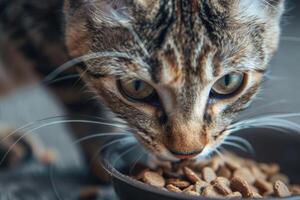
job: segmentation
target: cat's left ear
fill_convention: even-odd
[[[128,23],[130,19],[127,8],[126,1],[127,0],[76,0],[78,1],[67,0],[65,4],[65,8],[67,7],[71,12],[75,10],[77,11],[79,10],[84,17],[87,18],[91,19],[96,22],[99,23],[108,23],[111,25],[123,23]]]

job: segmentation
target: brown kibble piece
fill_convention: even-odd
[[[242,168],[238,169],[234,172],[233,177],[241,177],[245,180],[251,185],[255,182],[255,178],[248,168]]]
[[[255,192],[252,194],[252,198],[263,198],[261,195]]]
[[[281,181],[276,181],[274,184],[273,188],[274,190],[274,194],[279,197],[286,197],[291,196],[291,194],[287,186]]]
[[[229,169],[224,166],[223,166],[218,170],[217,175],[222,177],[229,178],[227,179],[231,178],[232,173],[231,172]]]
[[[239,192],[234,192],[226,196],[226,198],[232,198],[237,199],[238,197],[238,199],[242,198],[242,194]]]
[[[255,187],[258,188],[259,192],[264,195],[268,195],[273,193],[273,188],[272,184],[262,179],[257,179],[254,184]]]
[[[182,193],[182,190],[177,187],[173,185],[170,184],[166,186],[166,189],[171,192],[180,193]]]
[[[261,169],[260,169],[256,166],[250,166],[249,169],[250,171],[256,179],[265,179],[263,180],[267,179],[267,175],[262,172]]]
[[[217,178],[216,174],[215,173],[212,168],[208,167],[204,167],[206,168],[203,168],[202,172],[203,178],[205,181],[209,183]]]
[[[150,171],[146,171],[148,172],[145,172],[143,178],[143,182],[156,187],[164,187],[165,185],[165,179],[159,174],[155,172]]]
[[[194,185],[190,185],[190,186],[184,189],[183,192],[194,191],[195,191],[195,186]]]
[[[223,160],[218,157],[214,157],[209,164],[210,167],[215,171],[216,171],[221,167],[225,165],[223,164],[225,164]]]
[[[207,187],[203,190],[202,195],[206,197],[216,197],[214,198],[222,197],[222,195],[221,195],[217,192],[213,186],[209,186]]]
[[[135,174],[135,179],[140,180],[142,180],[144,176],[145,173],[151,170],[148,169],[144,169],[139,172],[137,172],[136,176]]]
[[[184,174],[188,180],[189,180],[193,183],[197,183],[197,182],[201,181],[200,177],[191,169],[188,167],[184,167],[183,170]]]
[[[280,167],[276,164],[259,163],[253,160],[242,158],[230,153],[224,153],[224,160],[222,160],[216,156],[199,163],[193,161],[185,160],[177,163],[163,162],[157,161],[157,164],[149,163],[150,168],[141,164],[132,176],[141,181],[147,184],[160,188],[163,190],[173,192],[196,196],[200,196],[216,198],[236,199],[241,198],[254,198],[281,197],[288,197],[292,195],[300,195],[300,185],[289,185],[289,178],[285,175],[280,173]]]
[[[229,159],[226,160],[226,165],[229,169],[233,171],[238,169],[242,166],[239,165],[241,164],[237,162],[237,161]]]
[[[236,191],[240,192],[243,196],[244,197],[248,198],[252,197],[253,193],[251,190],[251,188],[247,181],[238,177],[234,177],[231,181],[231,188],[235,191]]]
[[[220,193],[223,195],[228,195],[232,193],[232,190],[230,188],[230,181],[227,179],[223,177],[219,177],[217,178],[213,181],[213,185],[218,191]]]
[[[202,192],[204,188],[206,188],[209,184],[204,181],[200,181],[198,182],[194,185],[195,187],[195,191],[199,193],[201,193]]]
[[[175,186],[179,188],[186,188],[190,186],[190,183],[186,181],[178,179],[168,179],[167,182],[167,184],[170,184]]]
[[[274,164],[270,164],[263,163],[259,164],[259,168],[265,173],[269,175],[273,175],[279,172],[280,169],[279,165],[272,163]]]

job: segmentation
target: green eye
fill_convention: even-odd
[[[131,100],[142,101],[146,101],[152,98],[156,92],[155,92],[154,88],[145,82],[141,80],[137,79],[132,79],[130,80],[119,80],[119,88],[121,92],[127,99]]]
[[[212,88],[212,92],[213,94],[222,95],[230,95],[234,93],[240,89],[244,82],[244,77],[246,76],[242,73],[237,72],[233,72],[233,73],[228,74],[219,79],[213,86]]]

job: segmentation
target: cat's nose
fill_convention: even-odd
[[[195,157],[201,153],[205,147],[207,143],[207,140],[205,135],[198,131],[182,131],[179,129],[173,129],[172,133],[167,134],[165,140],[165,145],[169,151],[171,153],[176,157],[180,159],[189,159]]]

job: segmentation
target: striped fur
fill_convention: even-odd
[[[175,159],[173,152],[182,152],[188,154],[193,151],[199,153],[207,147],[217,143],[216,139],[218,135],[222,134],[238,113],[247,107],[256,94],[271,57],[277,48],[280,31],[279,25],[283,9],[283,0],[159,0],[155,1],[141,0],[81,0],[75,1],[65,0],[64,9],[64,43],[69,54],[72,58],[95,53],[102,53],[106,52],[105,56],[92,59],[85,59],[80,71],[85,83],[98,95],[99,99],[119,117],[125,120],[131,128],[136,129],[137,138],[149,149],[158,155],[170,159]],[[116,83],[118,78],[137,78],[145,81],[155,88],[160,98],[160,106],[128,101],[120,93]],[[216,99],[210,97],[211,88],[218,79],[231,72],[242,72],[246,74],[246,80],[241,90],[232,97],[224,99]]]

